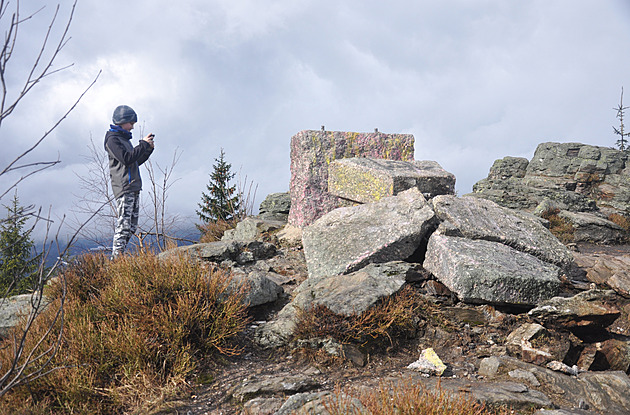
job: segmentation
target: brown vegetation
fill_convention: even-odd
[[[549,221],[549,229],[555,237],[556,236],[563,244],[572,243],[574,240],[574,229],[571,223],[559,215],[560,209],[550,209],[544,212],[540,215],[545,219]]]
[[[230,275],[223,271],[209,271],[204,265],[190,261],[176,260],[160,261],[153,255],[144,253],[110,262],[100,255],[86,255],[75,261],[61,275],[67,282],[63,322],[51,325],[56,334],[52,339],[61,338],[61,346],[52,363],[55,370],[23,387],[12,390],[0,403],[0,412],[11,413],[47,408],[41,412],[88,413],[116,413],[154,406],[185,389],[189,375],[195,370],[202,357],[215,354],[234,354],[240,351],[231,340],[244,329],[247,319],[246,308],[243,303],[244,292],[230,289]],[[31,330],[26,348],[36,354],[47,350],[48,344],[38,343],[42,331],[49,330],[57,307],[49,307]],[[0,349],[0,364],[5,365],[10,358],[11,340],[6,340]],[[59,301],[64,285],[59,282],[52,286],[50,294],[54,302]],[[36,370],[37,362],[30,370]]]
[[[447,392],[438,386],[435,390],[429,390],[421,383],[405,381],[394,384],[382,384],[376,389],[348,389],[342,390],[338,387],[326,403],[326,409],[333,415],[350,415],[354,414],[375,415],[387,415],[391,414],[410,415],[422,414],[427,415],[502,415],[511,413],[508,409],[498,408],[490,408],[468,395],[461,393],[456,394]]]

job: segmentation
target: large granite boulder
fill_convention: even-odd
[[[560,284],[559,276],[560,270],[557,266],[545,262],[531,255],[497,242],[449,236],[436,232],[430,237],[423,267],[456,294],[461,301],[469,303],[487,303],[501,305],[531,306],[557,294]]]
[[[411,256],[420,246],[422,242],[435,227],[436,223],[435,214],[419,190],[413,188],[395,196],[384,198],[375,203],[335,209],[303,229],[302,238],[309,276],[329,276],[356,271],[370,263],[382,263],[397,260],[404,260]]]
[[[319,131],[309,130],[299,132],[291,138],[290,162],[291,178],[290,184],[291,204],[288,221],[289,224],[299,227],[307,226],[326,213],[344,204],[341,200],[328,192],[328,167],[331,162],[338,159],[356,157],[365,157],[381,159],[404,160],[409,161],[414,159],[414,135],[405,134],[365,133],[327,131],[323,129]]]
[[[393,196],[411,188],[417,188],[425,197],[430,198],[442,194],[454,194],[455,178],[453,174],[446,171],[435,161],[404,161],[364,158],[355,158],[336,160],[330,163],[329,170],[328,189],[329,193],[342,198],[361,203],[369,203],[377,201],[384,197]]]
[[[487,178],[476,183],[473,187],[474,195],[494,201],[503,206],[517,209],[532,210],[547,197],[559,205],[560,209],[575,212],[583,212],[600,210],[607,213],[630,214],[630,167],[627,153],[610,148],[593,146],[577,143],[548,143],[539,144],[531,161],[521,158],[508,157],[495,161]]]
[[[439,229],[442,235],[449,236],[463,237],[469,239],[491,241],[508,246],[518,251],[529,254],[545,262],[557,265],[567,272],[572,272],[575,267],[572,254],[535,216],[505,208],[489,200],[466,196],[461,198],[443,195],[435,197],[432,202],[436,214],[442,222]]]

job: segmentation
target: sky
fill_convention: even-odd
[[[169,212],[192,224],[198,222],[195,212],[221,148],[256,211],[266,194],[289,191],[291,137],[302,130],[354,131],[414,134],[416,160],[434,160],[457,177],[456,192],[461,195],[471,192],[473,184],[486,177],[494,160],[507,156],[532,157],[537,145],[543,142],[575,142],[610,147],[615,145],[616,111],[624,85],[630,106],[630,0],[532,0],[526,1],[480,0],[401,1],[347,0],[78,0],[69,31],[70,39],[56,58],[53,69],[68,67],[45,78],[32,89],[0,127],[0,169],[32,145],[65,114],[98,75],[98,79],[60,125],[25,160],[29,162],[60,159],[61,163],[20,183],[20,203],[41,206],[57,221],[76,207],[84,193],[80,178],[89,177],[90,141],[100,150],[115,107],[123,103],[135,109],[139,119],[132,142],[152,131],[156,137],[152,162],[159,168],[173,166],[167,204]],[[5,70],[9,98],[14,96],[32,65],[58,3],[60,11],[50,39],[57,39],[71,12],[73,1],[30,0],[20,3],[22,17],[42,9],[21,25],[14,55]],[[19,176],[8,174],[0,177],[0,193]],[[3,33],[8,28],[6,14],[1,20]],[[10,202],[10,195],[0,200],[3,205]]]

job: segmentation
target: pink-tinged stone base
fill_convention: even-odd
[[[320,217],[334,209],[343,205],[341,199],[328,193],[328,169],[331,161],[344,158],[362,157],[409,161],[414,160],[414,136],[409,134],[364,133],[312,130],[298,131],[291,139],[291,180],[290,184],[291,206],[288,221],[292,226],[303,227],[309,225]]]

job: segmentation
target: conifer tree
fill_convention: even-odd
[[[199,210],[195,211],[204,224],[221,220],[228,221],[239,215],[241,206],[241,198],[237,191],[236,186],[230,183],[236,174],[231,172],[231,165],[225,161],[225,154],[223,148],[221,148],[220,155],[215,161],[209,183],[206,188],[207,192],[202,192],[202,201],[198,204]]]
[[[28,218],[24,214],[24,208],[20,206],[18,197],[16,192],[10,206],[4,206],[7,210],[7,215],[5,219],[0,220],[0,297],[21,294],[34,290],[38,279],[38,266],[41,258],[33,255],[34,243],[30,237],[30,230],[23,230]]]
[[[613,126],[614,133],[620,136],[616,143],[618,149],[622,151],[629,151],[628,142],[628,137],[630,136],[630,132],[625,132],[624,119],[624,111],[630,107],[623,107],[623,87],[621,93],[620,103],[618,107],[614,108],[617,112],[617,116],[620,120],[620,125],[619,129]]]

